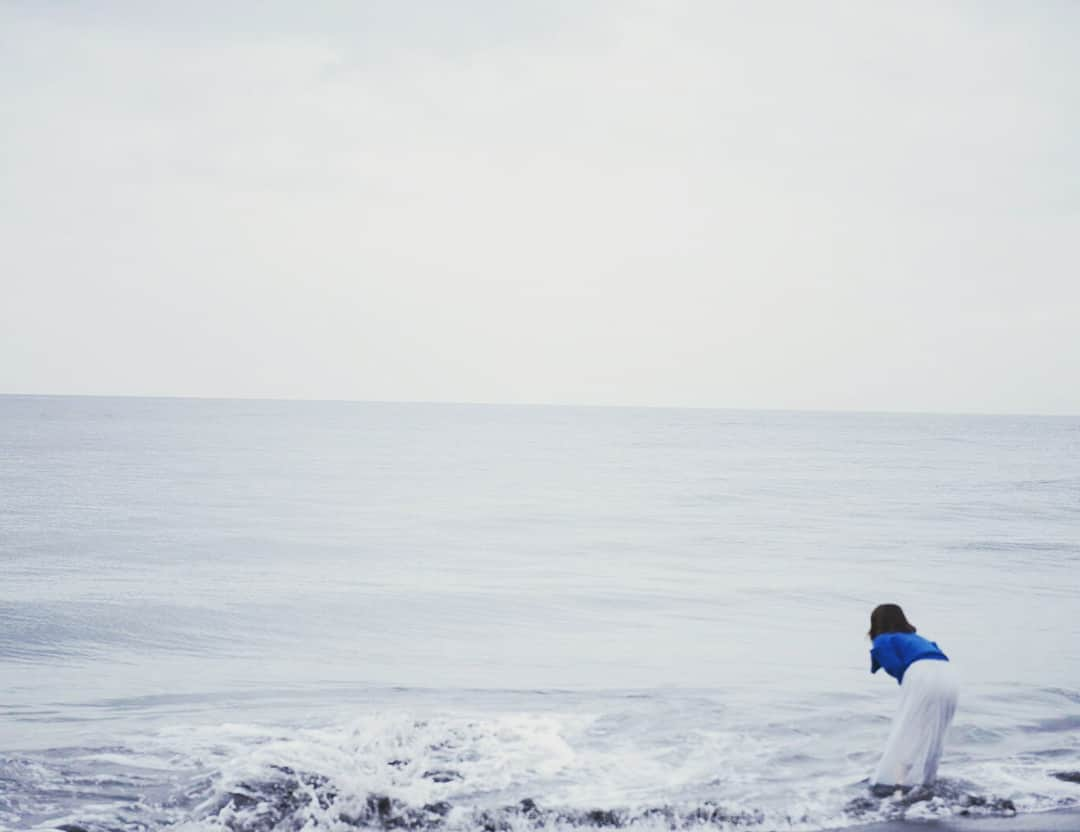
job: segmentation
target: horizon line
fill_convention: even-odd
[[[421,405],[489,407],[533,407],[583,409],[663,410],[823,414],[852,415],[1018,417],[1045,418],[1069,418],[1080,417],[1080,412],[986,411],[898,410],[839,408],[757,407],[713,405],[689,405],[544,402],[540,401],[518,402],[450,400],[329,398],[256,396],[235,396],[119,393],[33,393],[0,391],[0,398],[47,398],[171,400],[217,402],[252,402],[310,404]]]

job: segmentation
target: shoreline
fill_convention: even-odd
[[[912,832],[918,828],[933,832],[1080,832],[1080,806],[1043,812],[1023,813],[1011,817],[957,816],[936,819],[883,821],[870,824],[848,827],[847,832]]]

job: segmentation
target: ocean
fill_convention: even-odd
[[[1080,417],[964,416],[525,406],[4,396],[0,398],[0,828],[16,830],[339,830],[366,827],[458,831],[581,828],[821,830],[875,822],[976,815],[1009,816],[1080,806],[1080,710]],[[868,613],[879,602],[900,602],[919,631],[941,644],[962,678],[960,705],[932,793],[874,798],[866,784],[886,739],[899,688],[891,678],[869,674]]]

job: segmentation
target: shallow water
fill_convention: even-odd
[[[1075,615],[1080,557],[1080,419],[478,406],[0,397],[0,826],[18,829],[76,824],[88,829],[256,829],[380,825],[448,828],[640,825],[818,829],[886,817],[1041,810],[1077,802],[1080,786],[1052,775],[1080,769],[1080,622]],[[946,750],[938,793],[919,800],[867,799],[865,783],[887,732],[897,686],[883,675],[869,676],[865,628],[873,604],[902,602],[914,622],[949,653],[964,681],[960,710]]]

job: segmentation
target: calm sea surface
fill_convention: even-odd
[[[1053,775],[1080,771],[1080,419],[451,405],[172,400],[0,396],[0,828],[252,830],[386,826],[436,830],[595,826],[821,829],[885,818],[1043,810],[1078,803],[1080,786]],[[870,676],[866,630],[873,605],[900,602],[916,625],[948,653],[963,679],[962,701],[932,798],[915,801],[869,799],[865,781],[885,740],[899,688],[883,674]]]

